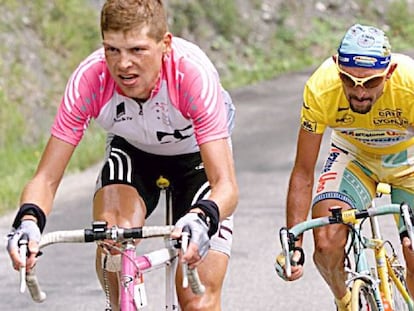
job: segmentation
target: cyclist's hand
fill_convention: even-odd
[[[23,220],[19,227],[8,234],[7,249],[11,258],[14,269],[18,270],[22,267],[26,266],[26,270],[29,272],[35,264],[37,255],[39,251],[39,244],[41,236],[41,233],[39,228],[35,222],[31,220]],[[28,237],[28,255],[26,263],[20,258],[19,247],[19,242],[24,234]]]
[[[191,212],[186,214],[181,218],[177,222],[174,230],[172,234],[172,238],[180,238],[183,227],[188,227],[190,231],[191,236],[189,245],[187,250],[185,254],[182,254],[182,260],[188,264],[191,269],[197,266],[207,254],[210,247],[210,240],[208,234],[209,227],[203,219],[196,213]]]
[[[283,280],[288,281],[293,281],[299,279],[303,274],[304,254],[302,249],[297,247],[293,253],[292,257],[291,258],[291,275],[289,278],[286,276],[285,265],[285,258],[281,252],[276,258],[275,265],[275,269],[277,273]]]

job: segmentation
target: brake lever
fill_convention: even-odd
[[[282,253],[285,259],[285,270],[286,276],[288,279],[291,275],[291,265],[289,247],[289,237],[288,230],[286,227],[282,227],[279,232],[282,249]]]
[[[411,246],[411,250],[413,250],[414,249],[413,245],[414,241],[413,230],[414,232],[412,221],[412,217],[411,219],[412,213],[410,207],[406,204],[405,203],[401,205],[401,210],[406,228],[408,236],[409,240],[410,238]]]
[[[26,263],[28,252],[28,234],[24,233],[18,243],[19,249],[20,259],[24,264],[24,266],[19,268],[20,280],[20,293],[24,293],[26,289]]]
[[[183,228],[182,234],[181,237],[181,250],[183,255],[187,250],[189,242],[190,237],[190,233],[188,229],[189,228]],[[183,288],[187,288],[189,283],[188,280],[188,265],[187,263],[183,263],[182,269],[183,277],[183,285],[182,283]]]

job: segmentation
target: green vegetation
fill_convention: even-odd
[[[285,2],[278,13],[278,21],[273,36],[267,43],[267,48],[257,46],[253,44],[243,47],[243,54],[236,53],[232,47],[232,43],[224,40],[219,44],[221,53],[227,53],[228,59],[227,64],[230,74],[223,76],[224,85],[231,88],[249,84],[259,81],[273,78],[280,74],[299,70],[317,65],[328,56],[334,54],[345,29],[355,23],[378,25],[386,31],[390,39],[394,51],[402,52],[414,48],[414,13],[409,7],[407,0],[392,0],[389,4],[387,10],[383,13],[377,10],[372,0],[358,0],[361,11],[355,11],[355,16],[342,18],[326,14],[316,15],[311,18],[303,18],[303,23],[301,30],[291,28],[287,20],[297,8],[291,2]],[[246,33],[238,31],[239,34]]]
[[[219,39],[222,38],[230,43],[235,37],[246,38],[248,35],[249,27],[241,22],[240,24],[241,17],[236,4],[234,1],[219,0],[199,1],[188,1],[176,0],[171,2],[171,7],[168,14],[171,19],[170,28],[173,34],[181,34],[187,30],[191,30],[191,34],[196,38],[203,38],[209,35],[209,33],[215,33]],[[201,21],[208,20],[208,27]],[[180,14],[172,14],[176,12],[180,12]]]
[[[49,134],[49,129],[67,79],[80,60],[100,45],[100,37],[97,11],[85,5],[85,0],[45,1],[30,1],[20,5],[18,1],[0,0],[0,5],[4,11],[20,13],[6,15],[10,20],[0,18],[0,38],[11,39],[4,34],[9,33],[13,38],[10,45],[3,48],[0,64],[0,71],[4,80],[0,79],[0,158],[0,214],[16,207],[20,193],[25,182],[33,175]],[[86,168],[103,156],[104,134],[92,124],[91,128],[77,149],[68,170],[72,172]],[[28,38],[24,36],[28,28],[34,29],[27,32],[34,37]],[[27,61],[26,57],[32,57],[33,61]],[[26,41],[29,39],[33,40],[33,45]],[[35,49],[41,47],[41,53]]]
[[[3,44],[0,57],[0,214],[16,207],[21,188],[34,172],[49,134],[49,128],[67,80],[72,71],[83,58],[100,45],[99,20],[98,11],[88,7],[85,0],[46,1],[40,0],[20,2],[16,1],[0,0],[3,13],[0,17],[0,40]],[[271,35],[262,42],[256,40],[257,34],[261,34],[256,25],[249,22],[255,15],[259,17],[262,1],[251,0],[252,11],[243,12],[249,16],[242,15],[236,1],[222,0],[203,1],[199,0],[169,0],[169,19],[172,32],[198,42],[207,52],[220,70],[224,86],[230,89],[272,78],[282,73],[299,70],[319,64],[321,60],[334,53],[344,29],[354,22],[377,24],[384,28],[389,36],[395,52],[411,49],[414,41],[414,14],[410,11],[406,0],[393,0],[384,12],[378,12],[372,0],[359,0],[361,10],[353,12],[355,16],[342,18],[328,14],[312,14],[310,18],[305,15],[304,5],[286,1],[277,13],[277,19],[264,27],[272,27]],[[91,126],[77,150],[68,171],[83,170],[103,157],[104,135],[92,122]],[[292,17],[294,13],[298,29],[292,29]]]

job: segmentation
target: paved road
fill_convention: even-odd
[[[278,243],[278,230],[284,223],[284,205],[289,174],[293,164],[299,112],[301,103],[302,87],[310,72],[304,72],[284,76],[274,80],[232,92],[237,109],[237,123],[234,135],[234,146],[241,197],[235,219],[233,255],[225,284],[223,303],[223,311],[254,310],[305,310],[310,311],[335,310],[330,293],[313,266],[311,258],[312,250],[311,234],[305,235],[305,249],[307,256],[305,276],[300,280],[290,283],[283,282],[276,275],[273,268],[274,257],[280,249]],[[95,276],[93,262],[94,250],[90,245],[70,246],[55,246],[47,250],[38,265],[38,273],[44,288],[48,294],[48,300],[40,305],[31,302],[27,293],[23,295],[18,293],[18,274],[12,271],[4,247],[0,251],[0,278],[2,282],[0,289],[0,310],[51,310],[55,311],[72,310],[104,310],[104,299]],[[47,230],[66,229],[73,229],[89,225],[91,217],[90,212],[91,195],[98,168],[94,167],[78,176],[70,176],[65,179],[59,191],[54,211],[48,222]],[[163,310],[162,300],[159,294],[163,275],[161,271],[157,271],[146,278],[150,301],[154,306],[145,310]],[[0,219],[0,233],[3,237],[7,233],[11,220],[11,215]],[[160,210],[152,217],[150,222],[161,223],[162,215]],[[326,145],[321,152],[326,152]],[[145,243],[144,248],[151,246]],[[384,228],[389,231],[389,225]]]

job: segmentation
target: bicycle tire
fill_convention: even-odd
[[[378,311],[378,307],[373,293],[371,285],[363,280],[357,278],[354,282],[352,286],[351,297],[351,311]]]
[[[392,303],[393,310],[405,311],[409,311],[410,310],[404,298],[394,282],[390,279],[389,281],[391,294],[392,298],[391,305]],[[405,277],[405,268],[403,265],[399,264],[397,260],[394,260],[390,266],[394,273],[400,281],[405,288],[406,290],[407,288]]]

